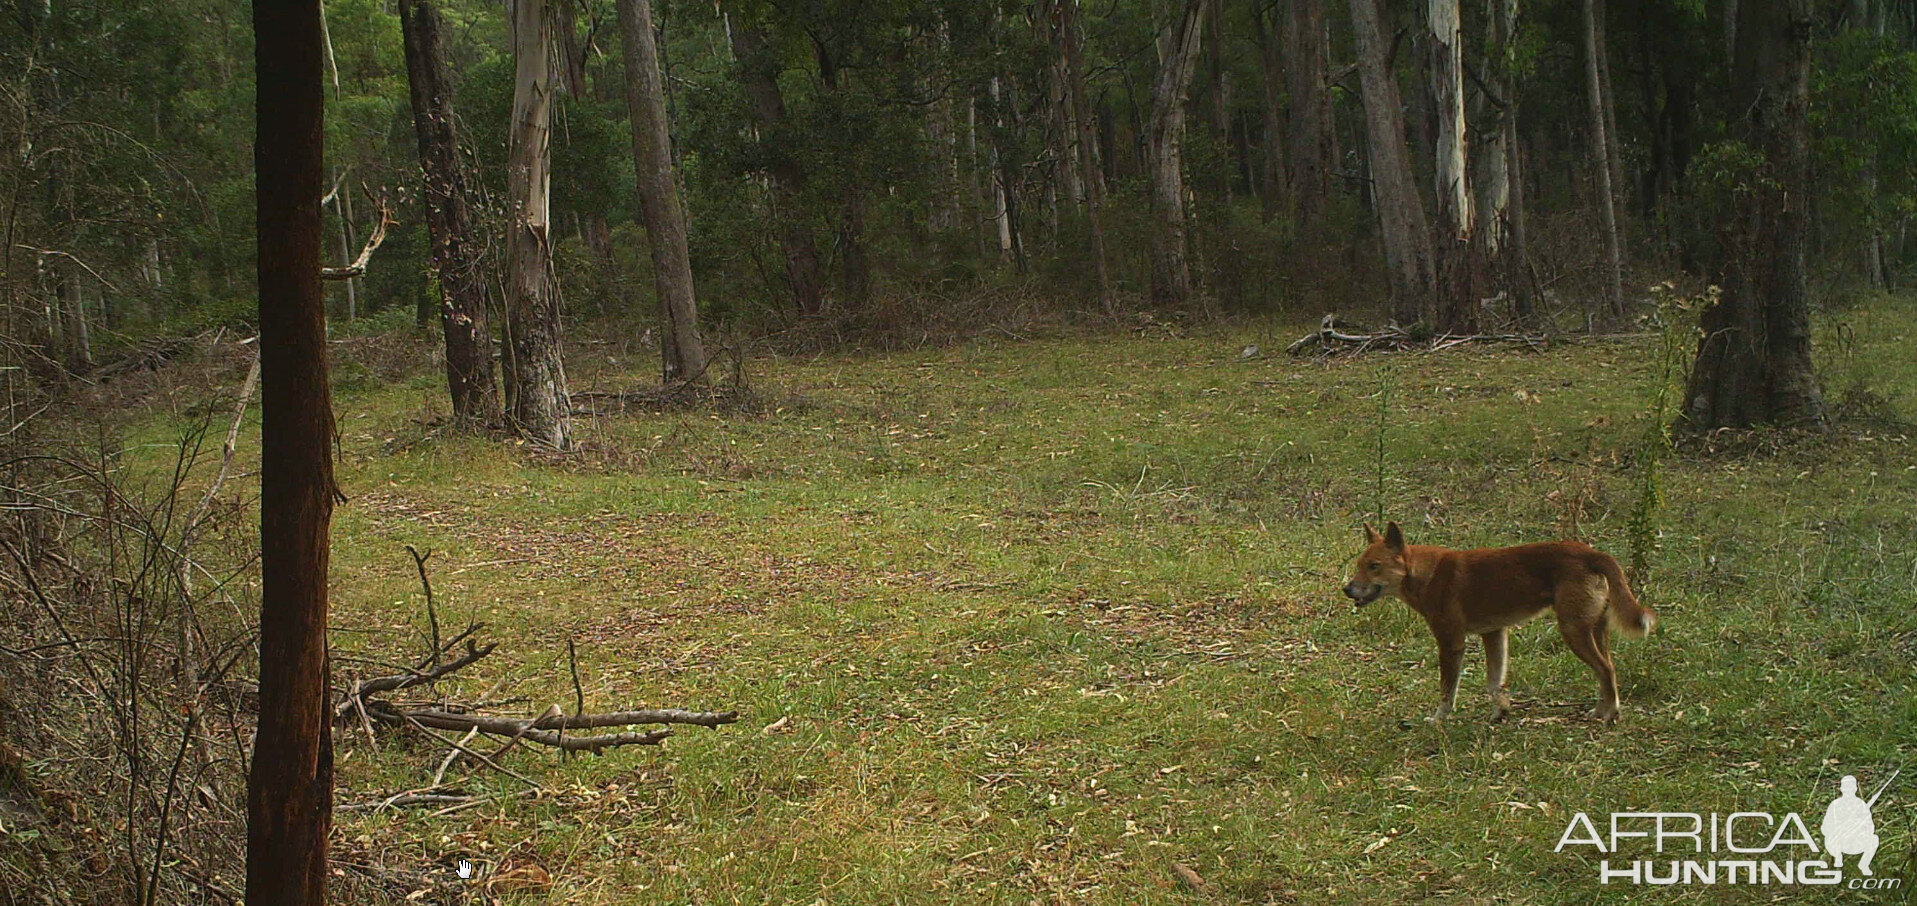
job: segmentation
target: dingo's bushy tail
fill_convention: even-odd
[[[1658,621],[1657,613],[1641,604],[1631,589],[1622,569],[1614,558],[1600,553],[1595,565],[1608,584],[1607,614],[1611,623],[1624,635],[1635,638],[1642,638],[1654,629]]]

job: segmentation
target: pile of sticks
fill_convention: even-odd
[[[1287,350],[1291,355],[1323,357],[1360,354],[1373,351],[1440,350],[1468,344],[1499,343],[1521,344],[1535,351],[1543,349],[1548,343],[1545,337],[1514,333],[1468,334],[1442,334],[1420,337],[1393,322],[1374,332],[1363,332],[1327,313],[1321,322],[1319,329],[1294,341]]]
[[[479,644],[474,637],[486,624],[474,623],[444,642],[439,641],[438,619],[424,563],[431,556],[410,548],[425,589],[432,636],[429,653],[410,666],[392,665],[401,672],[352,681],[333,709],[336,719],[356,718],[369,739],[377,741],[376,725],[412,731],[450,748],[427,786],[344,806],[343,810],[382,809],[405,805],[442,806],[436,814],[446,814],[488,801],[537,795],[543,787],[533,780],[500,764],[500,759],[523,742],[569,753],[600,753],[612,747],[657,745],[674,733],[667,725],[691,725],[712,728],[736,722],[739,714],[667,708],[586,713],[585,696],[579,680],[576,655],[569,640],[576,708],[568,715],[555,703],[538,717],[520,717],[481,713],[494,704],[491,692],[470,703],[455,703],[438,696],[427,702],[395,702],[391,694],[434,684],[490,656],[498,647],[495,643]],[[444,785],[445,774],[462,757],[525,783],[530,788],[505,796],[476,797]],[[488,753],[474,747],[481,734],[504,741]],[[436,731],[463,733],[457,740]],[[615,732],[574,734],[581,731],[619,730]]]

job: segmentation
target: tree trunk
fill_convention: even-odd
[[[1188,256],[1187,222],[1182,165],[1182,142],[1185,120],[1185,102],[1196,70],[1206,0],[1187,0],[1180,20],[1160,36],[1161,56],[1159,70],[1153,85],[1146,146],[1154,224],[1150,232],[1152,300],[1156,305],[1183,306],[1193,293]]]
[[[1495,95],[1487,101],[1495,120],[1495,128],[1483,132],[1477,213],[1479,234],[1487,254],[1497,270],[1499,282],[1512,301],[1514,314],[1521,322],[1532,319],[1534,305],[1533,285],[1529,274],[1525,188],[1519,136],[1520,89],[1515,72],[1515,41],[1520,0],[1488,0],[1487,16],[1492,33],[1488,62],[1490,91]]]
[[[581,0],[551,0],[555,5],[555,50],[558,55],[559,73],[558,89],[572,97],[584,99],[589,96],[586,81],[586,68],[588,48],[580,39],[577,21]]]
[[[550,116],[555,85],[553,60],[555,15],[549,0],[516,0],[514,11],[516,82],[511,124],[507,195],[511,206],[507,240],[507,307],[513,363],[509,419],[518,432],[532,442],[556,450],[570,449],[570,404],[561,355],[559,301],[552,284],[550,210]]]
[[[432,0],[401,0],[399,5],[412,108],[423,177],[426,216],[437,283],[439,316],[444,334],[447,382],[455,420],[466,425],[498,423],[502,413],[494,373],[485,280],[471,229],[463,171],[459,164],[452,87],[448,79],[438,11]]]
[[[1608,100],[1603,93],[1599,57],[1602,52],[1597,40],[1595,6],[1596,0],[1582,0],[1582,25],[1586,63],[1586,86],[1589,105],[1589,124],[1592,166],[1596,184],[1596,203],[1600,212],[1606,258],[1604,275],[1607,306],[1612,316],[1621,320],[1624,314],[1620,241],[1615,213],[1605,109]]]
[[[824,314],[824,290],[816,243],[804,220],[799,199],[805,183],[804,171],[790,154],[781,149],[768,147],[768,171],[772,181],[774,214],[785,264],[788,284],[801,315],[812,318]],[[758,26],[747,22],[733,22],[730,37],[748,99],[748,110],[762,146],[766,135],[775,133],[787,114],[778,83],[779,65]]]
[[[978,256],[981,261],[989,256],[986,223],[988,213],[994,209],[995,192],[981,182],[981,163],[978,138],[978,120],[976,99],[968,95],[966,105],[965,147],[966,151],[965,190],[975,213],[975,233],[978,245]]]
[[[1762,423],[1822,428],[1826,417],[1818,381],[1812,368],[1805,241],[1810,187],[1808,126],[1810,38],[1814,23],[1811,0],[1746,1],[1739,6],[1731,109],[1742,113],[1731,125],[1731,133],[1762,153],[1760,171],[1749,181],[1753,188],[1739,196],[1725,228],[1727,259],[1723,265],[1721,296],[1700,316],[1701,337],[1686,396],[1683,424],[1694,431],[1748,427]]]
[[[1053,159],[1054,182],[1062,191],[1064,201],[1074,206],[1083,205],[1086,201],[1077,151],[1077,134],[1070,94],[1071,88],[1067,60],[1060,45],[1062,37],[1058,26],[1064,0],[1044,0],[1039,5],[1040,25],[1044,30],[1042,34],[1059,54],[1047,66],[1047,111],[1050,121],[1047,125]]]
[[[864,242],[865,216],[864,188],[856,183],[844,187],[837,232],[837,244],[840,251],[840,275],[844,297],[858,309],[863,309],[870,296],[871,272]],[[825,42],[815,37],[813,44],[821,82],[828,91],[836,93],[843,89],[844,72]]]
[[[77,268],[65,263],[54,266],[55,294],[60,326],[63,365],[70,374],[83,374],[91,369],[94,364],[90,340],[90,332],[84,305],[84,297]]]
[[[1215,40],[1205,46],[1210,90],[1209,128],[1219,164],[1217,190],[1228,208],[1234,197],[1234,148],[1230,137],[1232,113],[1232,86],[1231,73],[1225,62],[1224,0],[1207,0],[1206,17]]]
[[[1267,25],[1261,12],[1253,23],[1262,77],[1264,152],[1260,162],[1258,191],[1263,219],[1268,223],[1291,205],[1292,192],[1284,148],[1288,140],[1285,101],[1287,71],[1277,17],[1285,14],[1275,6],[1272,11],[1273,21]]]
[[[1601,50],[1596,56],[1604,105],[1606,156],[1614,198],[1614,212],[1622,209],[1619,199],[1626,196],[1628,186],[1623,169],[1623,158],[1616,118],[1616,98],[1609,66],[1609,47],[1607,28],[1607,8],[1605,0],[1595,0],[1594,26],[1597,46]],[[1624,224],[1621,219],[1618,225],[1621,245],[1624,241],[1623,236]]]
[[[662,381],[705,381],[706,355],[698,328],[695,289],[690,265],[686,221],[677,190],[650,0],[619,0],[618,6],[640,207],[650,246],[661,313]]]
[[[933,151],[931,183],[933,198],[929,201],[928,228],[934,235],[942,237],[957,231],[961,221],[962,204],[960,199],[959,152],[954,98],[943,93],[942,86],[934,86],[929,79],[924,87],[929,91],[939,91],[941,96],[933,105],[926,126],[928,142]],[[937,28],[940,55],[949,53],[949,26],[942,18]]]
[[[1440,233],[1435,244],[1440,291],[1433,320],[1442,331],[1471,334],[1477,330],[1478,275],[1474,200],[1466,167],[1468,145],[1463,76],[1463,34],[1458,0],[1428,0],[1427,10],[1430,32],[1429,75],[1437,129],[1434,145],[1434,175]]]
[[[1388,45],[1382,31],[1378,0],[1350,0],[1365,105],[1367,144],[1372,183],[1389,276],[1394,316],[1406,325],[1418,320],[1434,286],[1435,274],[1431,231],[1412,172],[1407,152],[1399,89],[1386,57]]]
[[[1334,129],[1330,93],[1325,83],[1328,53],[1323,0],[1293,0],[1283,21],[1286,84],[1290,99],[1290,186],[1294,197],[1300,231],[1305,235],[1321,235],[1330,203],[1330,176],[1335,168]]]
[[[1095,261],[1101,303],[1107,315],[1115,315],[1117,311],[1116,295],[1110,274],[1103,223],[1103,181],[1100,177],[1092,113],[1087,102],[1084,79],[1082,34],[1078,19],[1078,0],[1058,0],[1058,30],[1064,54],[1072,116],[1077,134],[1076,148],[1079,158]]]
[[[1722,0],[1722,14],[1724,18],[1724,44],[1725,60],[1730,66],[1734,66],[1736,61],[1737,34],[1739,11],[1739,0]]]
[[[1516,101],[1512,71],[1514,61],[1513,34],[1519,0],[1485,0],[1488,37],[1484,64],[1485,88],[1476,95],[1476,121],[1483,125],[1471,147],[1474,161],[1471,176],[1476,234],[1487,256],[1500,260],[1509,231],[1509,209],[1511,190],[1511,149],[1515,141]]]
[[[331,469],[332,421],[326,358],[324,294],[321,283],[324,110],[321,18],[317,0],[256,0],[253,7],[256,63],[256,135],[254,147],[262,409],[260,666],[258,722],[248,781],[246,902],[282,906],[318,906],[326,901],[327,855],[332,808],[332,756],[327,627],[328,532],[335,488]]]
[[[989,151],[991,190],[991,216],[996,232],[1000,261],[1014,260],[1017,238],[1014,232],[1013,208],[1016,185],[1011,176],[1010,168],[1001,151],[1000,144],[1006,132],[1006,125],[1002,112],[1004,101],[1001,96],[1001,84],[998,77],[992,77],[989,86],[989,95],[992,105],[992,130]]]
[[[338,235],[342,263],[352,261],[354,256],[352,218],[350,203],[351,194],[347,187],[342,183],[335,197],[335,211],[338,222]],[[345,292],[346,300],[345,320],[349,322],[357,318],[357,295],[356,280],[350,277],[340,282]]]

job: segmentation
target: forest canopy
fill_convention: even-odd
[[[1479,309],[1398,298],[1425,290],[1388,277],[1396,241],[1376,210],[1384,183],[1367,130],[1364,63],[1350,8],[1339,2],[727,2],[668,2],[653,8],[668,123],[703,321],[755,335],[828,316],[841,336],[897,337],[943,321],[953,296],[1012,286],[1061,310],[1190,312],[1381,311],[1443,327],[1471,325]],[[1582,2],[1379,4],[1380,75],[1396,84],[1408,177],[1393,199],[1415,198],[1438,237],[1468,182],[1482,258],[1468,295],[1495,321],[1533,314],[1571,324],[1606,308],[1602,183],[1608,180],[1629,312],[1642,313],[1648,284],[1677,271],[1720,280],[1730,211],[1759,180],[1758,153],[1736,122],[1736,2],[1594,2],[1601,131],[1592,128]],[[247,324],[251,286],[250,35],[237,4],[21,4],[0,25],[4,72],[10,243],[3,258],[12,364],[104,362],[142,338]],[[1906,4],[1860,1],[1809,6],[1812,194],[1808,220],[1811,278],[1822,292],[1893,285],[1910,266],[1917,19]],[[337,0],[325,5],[329,259],[348,262],[379,221],[385,195],[395,224],[366,275],[329,288],[333,324],[430,322],[436,295],[400,16],[393,2]],[[551,218],[557,289],[570,318],[653,318],[651,262],[644,251],[614,0],[554,2]],[[429,5],[438,13],[462,167],[491,306],[499,306],[515,64],[507,6],[453,0]],[[1168,215],[1183,225],[1186,281],[1155,280]],[[1434,40],[1430,11],[1451,10],[1461,41]],[[1459,258],[1437,242],[1438,268]]]

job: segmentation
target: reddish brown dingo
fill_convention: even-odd
[[[1504,685],[1507,660],[1507,630],[1553,609],[1560,631],[1571,650],[1597,674],[1600,693],[1593,717],[1614,722],[1619,710],[1616,676],[1608,646],[1608,627],[1614,625],[1627,636],[1642,637],[1656,625],[1657,615],[1637,601],[1615,559],[1581,542],[1551,542],[1492,549],[1452,550],[1433,546],[1407,545],[1397,523],[1391,522],[1382,536],[1366,523],[1367,548],[1358,558],[1344,593],[1360,608],[1388,593],[1397,596],[1425,618],[1439,646],[1443,699],[1431,720],[1440,721],[1454,710],[1467,634],[1480,634],[1486,653],[1487,690],[1494,707],[1494,720],[1511,707]]]

